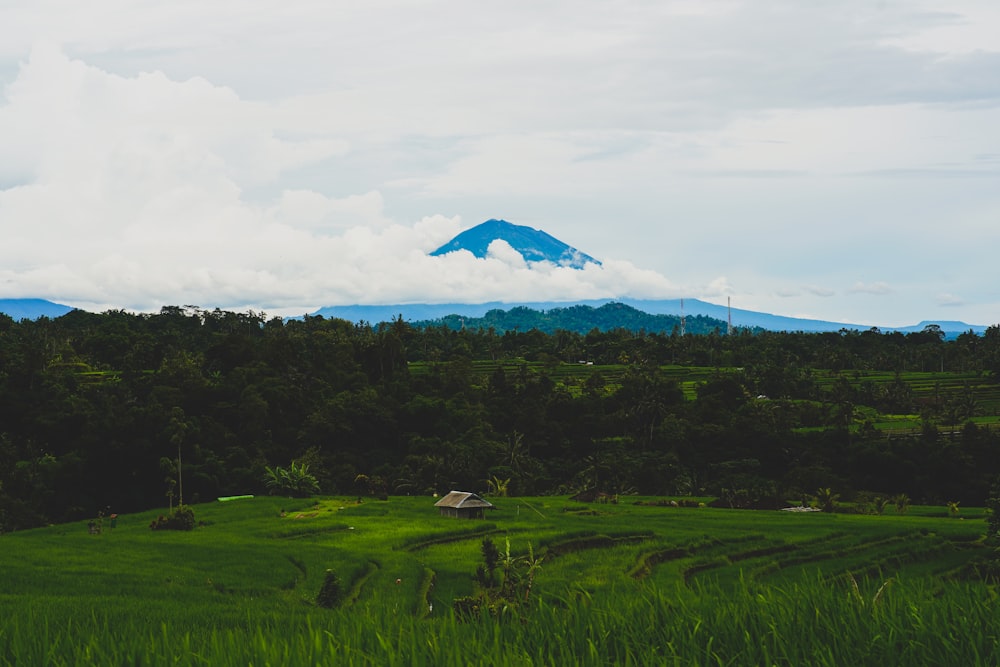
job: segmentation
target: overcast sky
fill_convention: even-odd
[[[778,314],[888,327],[938,319],[990,325],[1000,322],[1000,8],[996,0],[744,0],[592,0],[486,3],[450,1],[206,0],[5,0],[0,12],[0,298],[39,297],[90,309],[156,310],[168,304],[298,315],[330,304],[555,300],[604,297],[695,298]],[[460,231],[492,217],[539,228],[604,262],[585,271],[528,265],[502,247],[489,259],[426,255]]]

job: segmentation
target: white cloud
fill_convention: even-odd
[[[703,293],[707,296],[712,297],[731,295],[736,291],[726,276],[720,276],[710,281],[707,286],[703,289]]]
[[[154,308],[167,302],[298,307],[333,303],[611,295],[735,297],[771,312],[789,309],[881,324],[935,317],[940,294],[962,294],[961,317],[994,319],[1000,295],[983,277],[994,274],[998,202],[1000,95],[997,11],[989,0],[956,0],[944,11],[932,0],[846,0],[835,5],[787,0],[688,0],[476,5],[449,0],[342,3],[252,0],[242,3],[13,0],[0,6],[0,183],[0,294]],[[514,259],[430,261],[424,253],[488,216],[539,227],[605,262],[603,269],[568,273],[545,265],[526,270]],[[891,285],[893,299],[869,299]]]
[[[505,241],[499,239],[491,242],[487,249],[487,258],[491,259],[495,259],[515,270],[522,269],[529,269],[529,266],[522,255]]]
[[[311,190],[284,190],[278,203],[267,211],[276,222],[296,227],[310,228],[319,231],[329,231],[344,230],[358,225],[381,227],[389,225],[391,221],[385,216],[382,195],[375,190],[361,195],[353,195],[340,199],[331,198]]]
[[[0,294],[41,296],[83,304],[110,304],[151,310],[170,302],[217,305],[250,304],[284,310],[346,303],[466,300],[569,299],[624,293],[651,294],[670,288],[663,276],[618,261],[582,272],[548,265],[533,270],[506,242],[494,242],[486,260],[463,253],[441,258],[426,255],[463,228],[459,218],[427,217],[410,226],[396,224],[386,215],[379,191],[337,198],[314,190],[283,189],[272,203],[258,204],[244,198],[244,188],[275,181],[284,172],[323,157],[340,156],[344,144],[333,136],[289,142],[276,139],[273,127],[283,122],[272,110],[239,99],[233,92],[201,80],[175,82],[158,73],[126,78],[106,73],[46,47],[37,49],[7,90],[7,103],[0,108],[4,144],[20,144],[20,164],[30,160],[34,174],[32,182],[0,192],[0,219],[7,242],[0,251],[5,267]]]
[[[947,293],[937,295],[937,300],[939,305],[949,307],[956,307],[965,305],[965,301],[961,297],[948,293]]]
[[[850,289],[850,292],[855,293],[877,295],[884,295],[891,294],[894,290],[886,283],[882,282],[866,283],[859,281],[854,284]]]
[[[802,288],[813,296],[824,297],[832,297],[837,293],[833,290],[825,287],[813,285],[809,285]]]

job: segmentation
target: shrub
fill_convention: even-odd
[[[279,494],[294,497],[307,497],[320,491],[319,485],[315,476],[310,473],[308,465],[304,463],[299,464],[293,461],[287,469],[277,466],[273,468],[265,467],[265,482],[271,494]]]
[[[328,569],[325,572],[324,580],[317,595],[316,602],[318,606],[329,609],[336,607],[340,604],[343,598],[343,589],[340,580],[334,570]]]
[[[535,578],[541,567],[543,556],[536,557],[529,541],[527,556],[516,556],[511,553],[509,538],[506,541],[505,550],[501,552],[488,537],[482,541],[481,551],[485,562],[478,567],[474,576],[481,588],[477,595],[453,599],[452,607],[459,617],[470,617],[486,611],[493,617],[498,618],[528,602]],[[498,584],[493,577],[494,570],[499,570],[501,575]]]
[[[193,509],[189,506],[185,505],[180,505],[171,511],[169,515],[159,515],[150,525],[151,530],[192,530],[195,526],[195,521]]]

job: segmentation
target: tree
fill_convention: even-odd
[[[835,504],[841,495],[838,493],[834,493],[830,487],[823,487],[818,489],[815,496],[818,504],[823,512],[833,512],[835,508]]]
[[[501,497],[507,497],[510,478],[501,479],[497,476],[495,476],[487,480],[490,495],[495,495]]]
[[[265,483],[271,493],[276,495],[280,494],[295,497],[307,497],[320,491],[317,479],[309,473],[308,464],[298,464],[293,461],[288,468],[276,467],[272,468],[266,467]]]
[[[544,555],[536,556],[529,541],[527,555],[519,556],[512,553],[509,537],[505,539],[505,547],[503,551],[499,551],[491,539],[485,537],[480,548],[485,562],[478,566],[474,576],[481,587],[477,595],[454,599],[453,608],[461,615],[476,615],[484,611],[495,617],[499,618],[516,609],[529,600],[534,580],[541,568]],[[496,570],[501,571],[501,578],[498,583],[493,575]]]
[[[529,541],[528,546],[528,555],[524,558],[525,570],[525,580],[524,601],[527,602],[531,591],[534,579],[537,573],[541,568],[541,563],[544,557],[540,555],[536,557],[531,544]]]
[[[898,514],[905,514],[908,510],[911,501],[908,495],[904,493],[901,493],[894,497],[894,503]]]

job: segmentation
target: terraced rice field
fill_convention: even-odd
[[[980,541],[985,525],[980,511],[964,508],[956,519],[937,508],[912,507],[909,514],[876,516],[669,507],[624,497],[618,504],[583,504],[562,498],[500,498],[485,521],[438,517],[431,498],[394,497],[384,502],[328,498],[317,502],[259,498],[194,506],[202,525],[190,533],[151,532],[147,527],[154,513],[121,517],[117,529],[90,536],[84,524],[71,524],[0,536],[0,607],[0,664],[375,664],[919,664],[996,664],[1000,642],[994,629],[998,595],[995,585],[968,579],[969,564],[994,552]],[[536,584],[514,623],[488,618],[461,621],[451,613],[452,600],[475,592],[474,574],[484,537],[523,555],[530,548],[542,558]],[[326,570],[338,572],[346,591],[339,609],[321,609],[314,603]],[[905,646],[910,640],[922,642],[923,652]]]

